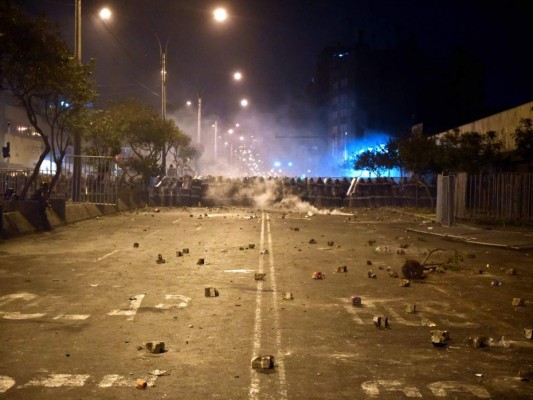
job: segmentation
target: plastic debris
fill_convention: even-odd
[[[161,377],[159,376],[165,376],[170,375],[170,373],[169,371],[156,369],[149,372],[150,375]]]
[[[370,269],[367,273],[368,278],[372,278],[375,279],[377,277],[375,273],[371,270]]]
[[[141,389],[146,389],[147,387],[147,382],[145,380],[141,379],[136,379],[135,383],[136,387],[136,388]]]
[[[526,339],[532,340],[533,338],[533,329],[525,328],[524,331],[524,335]]]
[[[513,298],[512,303],[513,306],[524,306],[525,304],[525,302],[523,298]]]

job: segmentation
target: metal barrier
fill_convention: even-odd
[[[99,204],[118,204],[118,170],[116,162],[113,157],[87,156],[67,156],[65,160],[62,173],[53,190],[52,196],[71,200],[73,191],[73,178],[74,162],[75,158],[80,158],[81,172],[80,193],[79,202]]]
[[[472,175],[460,174],[455,185],[457,210],[455,215],[460,218],[471,218],[486,219],[494,221],[533,222],[533,173],[498,173],[496,174],[488,174]]]
[[[19,169],[0,169],[0,203],[9,200],[14,195],[20,193],[24,185],[33,171],[31,169],[21,168]],[[27,194],[31,196],[34,191],[35,187],[31,187]]]

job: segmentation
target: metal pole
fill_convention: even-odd
[[[164,49],[158,36],[156,35],[159,45],[160,49],[161,71],[161,111],[162,119],[166,121],[166,59],[166,54],[168,46],[168,38],[166,41]],[[162,151],[161,166],[164,174],[166,174],[166,143],[162,142]]]
[[[198,108],[197,127],[197,143],[200,144],[201,142],[201,116],[202,100],[200,96],[198,98]]]
[[[215,139],[214,142],[214,157],[215,161],[217,160],[218,152],[218,135],[217,131],[218,125],[217,121],[215,121],[213,126],[214,126]]]
[[[73,172],[72,201],[80,201],[81,183],[81,137],[79,131],[74,131],[73,140]],[[81,55],[82,50],[81,43],[81,0],[76,0],[75,5],[75,55],[78,66],[82,64]]]

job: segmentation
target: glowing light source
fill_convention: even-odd
[[[106,7],[105,7],[100,10],[99,15],[102,20],[108,20],[110,19],[112,14],[110,9]]]
[[[218,22],[223,22],[227,20],[228,16],[227,10],[223,8],[220,7],[216,9],[213,12],[214,19]]]
[[[238,81],[242,80],[242,73],[237,71],[233,75],[234,80]]]
[[[249,103],[247,99],[243,99],[240,101],[240,105],[243,107],[247,107]]]

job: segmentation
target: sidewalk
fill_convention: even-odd
[[[408,228],[407,231],[427,235],[439,236],[451,241],[458,241],[472,244],[516,250],[526,250],[533,249],[533,232],[522,232],[504,231],[493,229],[485,229],[462,225],[447,227],[441,226],[437,224],[432,224],[424,228],[416,229]]]

